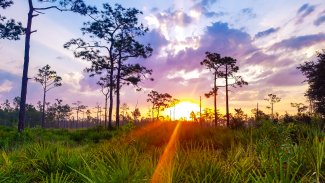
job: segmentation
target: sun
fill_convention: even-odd
[[[174,120],[184,119],[188,120],[190,119],[190,115],[192,111],[195,113],[196,113],[200,111],[199,105],[195,103],[187,101],[183,101],[175,105],[175,107],[172,107],[168,108],[164,111],[164,115],[167,116],[171,116],[171,119]]]

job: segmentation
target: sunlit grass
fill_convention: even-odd
[[[218,128],[204,127],[194,123],[178,123],[178,129],[176,123],[166,123],[156,122],[135,129],[131,126],[127,129],[108,131],[100,129],[93,129],[77,131],[31,129],[19,135],[12,129],[0,128],[1,136],[6,138],[0,141],[0,182],[171,182],[290,182],[325,182],[324,152],[325,148],[324,133],[318,128],[301,124],[273,124],[266,121],[260,127],[234,130]],[[177,134],[172,137],[176,130]],[[168,144],[172,141],[172,146]],[[164,160],[164,156],[169,157]]]

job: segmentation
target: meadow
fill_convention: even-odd
[[[111,182],[195,182],[325,182],[325,167],[324,162],[325,152],[324,130],[321,126],[299,123],[286,123],[276,124],[266,120],[250,127],[237,129],[217,128],[203,126],[198,123],[182,122],[153,122],[137,127],[130,123],[118,129],[108,130],[97,128],[78,130],[43,129],[39,128],[27,129],[22,133],[17,133],[16,129],[8,127],[0,127],[0,182],[48,182],[53,183],[76,182],[86,182],[90,183]]]

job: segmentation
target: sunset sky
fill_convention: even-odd
[[[296,110],[290,106],[290,102],[307,102],[304,96],[307,86],[301,73],[296,67],[303,62],[315,59],[315,52],[325,48],[325,0],[258,0],[167,0],[163,1],[153,0],[87,0],[88,3],[100,7],[102,3],[108,2],[112,5],[118,3],[125,7],[134,7],[144,12],[139,20],[151,29],[140,41],[144,43],[150,43],[154,50],[153,55],[145,60],[134,60],[153,70],[154,82],[146,81],[140,85],[145,89],[137,93],[133,87],[122,87],[122,102],[127,103],[131,109],[138,103],[144,117],[150,105],[146,101],[148,92],[153,89],[160,92],[166,92],[179,99],[198,103],[201,95],[203,107],[213,107],[213,101],[204,97],[204,93],[208,92],[213,87],[212,74],[199,63],[204,59],[206,51],[219,53],[223,56],[230,56],[237,59],[240,70],[239,74],[250,84],[241,88],[231,89],[230,96],[230,109],[241,108],[248,112],[259,103],[261,109],[268,113],[267,102],[263,100],[269,93],[273,93],[282,98],[281,102],[275,105],[275,111],[283,115],[286,111],[292,113]],[[88,64],[84,61],[75,59],[72,52],[63,48],[63,44],[73,38],[82,37],[80,30],[82,24],[87,18],[71,13],[62,13],[52,10],[34,19],[33,29],[38,31],[32,35],[29,77],[33,77],[39,68],[49,64],[63,79],[63,86],[52,90],[48,94],[48,101],[53,102],[55,98],[63,99],[64,103],[70,104],[79,100],[84,104],[93,107],[98,103],[102,105],[104,98],[99,91],[95,81],[82,71]],[[0,104],[6,99],[11,100],[20,93],[24,46],[24,36],[19,42],[0,40]],[[27,1],[15,0],[14,6],[5,10],[1,10],[1,14],[17,19],[26,25],[28,6]],[[30,81],[28,87],[27,102],[35,104],[41,99],[42,92],[40,84]],[[218,104],[223,112],[225,104],[224,89],[222,88],[218,97]],[[222,78],[218,82],[223,83]]]

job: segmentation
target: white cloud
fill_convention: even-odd
[[[11,81],[7,80],[6,80],[1,84],[0,85],[0,93],[5,92],[10,92],[11,91],[13,87],[13,83]]]

